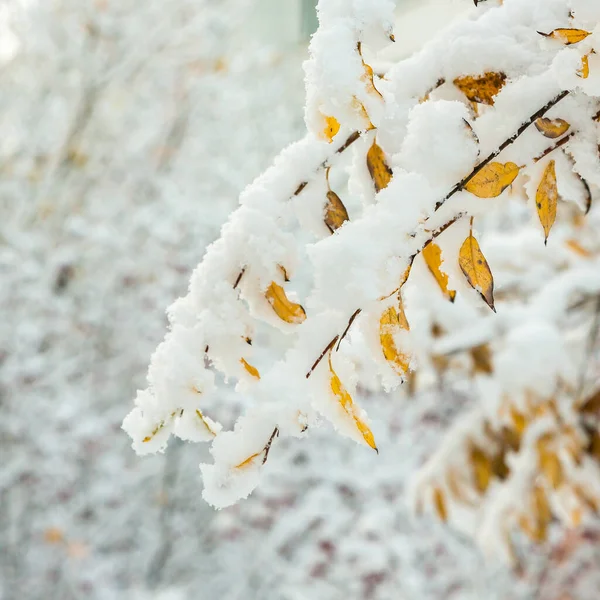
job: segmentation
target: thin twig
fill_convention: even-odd
[[[513,143],[538,119],[569,94],[570,90],[565,90],[559,94],[527,119],[518,129],[513,135],[506,140],[472,170],[470,174],[457,183],[443,199],[436,203],[434,210],[435,213],[450,198],[463,188],[470,181],[488,164],[493,160],[505,149]],[[358,308],[351,317],[348,324],[341,337],[339,335],[329,342],[329,343],[306,375],[307,380],[314,370],[322,360],[325,355],[335,344],[338,339],[340,343],[345,336],[356,317],[362,312],[362,308]],[[456,221],[464,216],[464,213],[459,213],[444,225],[433,232],[427,243],[438,236]],[[409,257],[410,265],[414,259],[422,250],[422,248]],[[339,349],[339,342],[336,350]]]
[[[276,426],[271,435],[265,447],[264,448],[264,455],[262,463],[263,465],[266,463],[272,444],[274,440],[279,434],[279,430],[277,426]]]
[[[570,93],[568,89],[559,94],[526,120],[513,135],[505,141],[473,169],[469,175],[468,175],[455,185],[445,198],[439,201],[436,205],[434,210],[436,211],[449,199],[464,188],[483,168],[493,160],[505,149],[513,143],[539,118],[543,116],[553,107]]]
[[[533,159],[535,163],[539,162],[539,161],[558,148],[562,146],[568,142],[576,134],[572,131],[570,134],[564,137],[553,145],[544,150],[540,155]]]
[[[337,341],[339,337],[337,334],[329,343],[314,363],[308,372],[307,371],[306,378],[308,379],[327,353],[331,350]]]
[[[339,350],[341,343],[347,334],[356,318],[362,311],[363,310],[359,308],[353,313],[348,322],[347,326],[339,339],[336,349],[336,353]]]

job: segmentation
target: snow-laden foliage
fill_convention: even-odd
[[[358,383],[392,389],[407,379],[410,390],[428,385],[433,377],[457,377],[479,400],[469,414],[463,414],[414,483],[414,507],[430,510],[480,539],[483,546],[514,559],[509,537],[517,526],[534,540],[544,540],[552,517],[576,526],[600,506],[597,376],[589,377],[588,358],[598,327],[589,312],[600,292],[597,233],[599,216],[592,200],[599,187],[600,8],[595,0],[510,0],[480,3],[477,11],[379,78],[372,70],[378,51],[393,43],[393,3],[388,0],[320,1],[319,24],[305,68],[307,137],[284,150],[269,169],[241,194],[240,204],[192,276],[189,293],[169,308],[170,331],[151,359],[147,390],[140,390],[124,425],[140,455],[163,450],[172,434],[189,441],[211,441],[212,464],[202,464],[205,500],[220,508],[250,494],[282,437],[306,437],[324,416],[342,435],[379,450],[366,413],[351,399]],[[219,401],[219,373],[237,381],[236,390],[247,409],[232,431],[225,430],[206,409]],[[260,345],[276,329],[282,340]],[[503,227],[489,227],[502,217]]]

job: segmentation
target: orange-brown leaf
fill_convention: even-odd
[[[377,192],[387,187],[392,178],[393,173],[387,163],[385,155],[380,146],[374,141],[367,154],[367,166]]]
[[[478,292],[491,309],[495,311],[493,295],[494,282],[492,273],[476,239],[471,233],[465,240],[462,245],[459,252],[459,265],[470,286]]]
[[[438,245],[431,241],[423,247],[422,254],[424,259],[429,269],[445,296],[452,302],[454,302],[456,295],[456,290],[448,290],[448,275],[441,270],[442,259],[441,254],[441,250]]]
[[[349,218],[347,211],[342,201],[336,193],[330,190],[327,193],[327,199],[328,201],[325,208],[325,215],[324,222],[332,234],[344,224]]]
[[[480,198],[493,198],[499,196],[507,187],[511,185],[518,175],[521,168],[512,162],[505,163],[491,162],[484,167],[473,177],[469,181],[465,186],[465,190]]]
[[[539,218],[544,230],[546,243],[551,229],[555,221],[557,212],[558,192],[555,168],[555,161],[551,160],[546,167],[536,193],[536,207]]]
[[[539,132],[540,132],[546,137],[552,139],[558,138],[568,131],[570,127],[569,123],[563,119],[559,118],[555,119],[545,118],[547,117],[542,117],[536,120],[535,125]]]
[[[581,68],[577,71],[577,75],[583,79],[587,79],[589,76],[590,71],[589,62],[589,54],[590,53],[586,54],[582,57],[582,61]]]
[[[465,76],[459,77],[454,80],[454,85],[466,96],[469,101],[490,105],[494,105],[494,97],[502,88],[506,81],[506,74],[499,72],[489,72],[479,76]]]

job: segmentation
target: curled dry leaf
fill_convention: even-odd
[[[331,358],[331,350],[328,357],[330,376],[330,388],[345,413],[351,419],[358,430],[361,434],[365,442],[373,449],[378,452],[374,437],[369,427],[359,416],[359,409],[354,403],[352,398],[343,385],[333,368]]]
[[[322,131],[322,135],[324,139],[331,143],[338,132],[340,128],[340,124],[335,117],[331,116],[324,116],[325,125]]]
[[[506,81],[506,74],[499,72],[489,72],[479,76],[464,76],[458,77],[454,80],[454,84],[467,98],[471,102],[475,102],[490,105],[494,105],[494,97],[502,88]]]
[[[492,461],[481,449],[474,445],[469,448],[469,460],[472,467],[472,470],[475,486],[479,493],[483,493],[488,489],[492,474]]]
[[[492,274],[488,264],[481,250],[478,241],[471,233],[465,240],[462,245],[459,252],[459,265],[470,286],[478,292],[491,309],[495,312],[493,293],[494,284]]]
[[[393,173],[386,161],[385,155],[383,151],[376,141],[375,139],[367,154],[367,166],[377,192],[387,187],[392,178]]]
[[[549,33],[545,33],[538,31],[539,34],[545,37],[549,37],[559,41],[565,45],[571,45],[580,42],[589,36],[590,32],[581,29],[565,28],[557,28]]]
[[[561,118],[553,119],[543,117],[535,120],[535,125],[538,131],[548,138],[553,139],[560,137],[569,130],[570,126],[568,122]]]
[[[448,513],[444,494],[439,487],[435,487],[433,492],[433,496],[434,506],[439,518],[444,522],[446,522],[448,517]]]
[[[260,375],[258,370],[253,366],[247,362],[244,358],[241,358],[240,361],[242,364],[245,370],[253,377],[257,379],[260,379]]]
[[[551,228],[555,221],[557,212],[558,192],[555,168],[555,161],[551,160],[546,167],[536,193],[536,207],[539,218],[545,233],[545,242],[546,244]]]
[[[469,353],[471,356],[473,363],[473,373],[477,373],[492,374],[493,372],[492,355],[488,344],[481,344],[470,349]]]
[[[456,290],[448,290],[448,275],[441,270],[442,259],[440,247],[432,241],[428,242],[422,250],[423,257],[429,269],[445,296],[452,302],[454,302],[456,295]]]
[[[347,211],[342,201],[336,193],[331,190],[327,191],[327,203],[325,209],[325,213],[324,222],[332,234],[344,224],[349,218]]]
[[[380,321],[380,342],[384,356],[392,368],[398,375],[403,376],[409,371],[410,356],[398,351],[394,338],[396,333],[400,330],[410,331],[409,324],[406,318],[403,306],[401,295],[399,293],[399,298],[398,307],[391,306],[386,309],[381,316]]]
[[[363,60],[364,73],[361,78],[365,84],[368,93],[378,96],[381,100],[383,98],[382,94],[377,89],[374,84],[374,73],[372,67]]]
[[[592,203],[592,195],[591,190],[587,182],[582,176],[578,174],[579,179],[584,187],[584,191],[586,199],[586,206],[584,215],[587,215],[591,209]]]
[[[471,178],[465,186],[464,189],[480,198],[493,198],[499,196],[507,187],[511,185],[518,175],[520,171],[520,167],[514,163],[510,162],[505,163],[491,162],[485,166]]]
[[[306,314],[304,308],[299,304],[291,302],[287,297],[284,289],[275,282],[271,282],[265,293],[265,297],[271,305],[278,316],[284,321],[288,323],[297,324],[302,323],[306,318]]]

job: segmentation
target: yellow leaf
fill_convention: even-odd
[[[331,143],[338,132],[340,128],[340,124],[335,117],[331,116],[324,116],[325,125],[322,131],[322,137]]]
[[[589,258],[593,256],[591,252],[582,247],[576,240],[570,239],[565,242],[566,246],[575,253],[585,258]]]
[[[570,127],[569,123],[561,118],[553,119],[543,117],[536,120],[535,123],[536,128],[546,137],[552,139],[558,138],[568,131]]]
[[[196,414],[204,426],[207,430],[213,437],[217,435],[217,432],[215,432],[200,410],[196,409]]]
[[[398,308],[391,306],[384,311],[380,319],[380,342],[384,356],[392,368],[398,375],[403,376],[409,371],[410,356],[398,351],[394,338],[395,334],[401,329],[409,331],[409,325],[407,321],[402,303],[401,296],[399,300]]]
[[[588,79],[590,70],[589,65],[589,54],[590,53],[586,54],[582,57],[582,63],[581,68],[577,71],[577,75],[584,79]]]
[[[547,445],[542,442],[538,442],[537,446],[538,452],[538,463],[540,471],[543,473],[554,489],[558,488],[563,481],[563,474],[562,465],[557,455],[548,449]]]
[[[557,212],[558,193],[555,169],[555,161],[551,160],[548,164],[544,172],[536,193],[536,206],[539,218],[545,233],[545,242],[546,244],[551,228],[555,221]]]
[[[368,93],[375,95],[382,99],[384,98],[381,93],[377,89],[374,84],[374,73],[372,67],[363,61],[364,73],[361,78],[365,84]]]
[[[375,127],[371,121],[367,111],[363,103],[355,96],[354,96],[352,100],[352,106],[361,116],[365,122],[365,130],[369,131],[375,128]]]
[[[473,361],[473,372],[475,373],[479,372],[487,374],[493,373],[492,357],[490,349],[488,344],[481,344],[470,349],[469,352]]]
[[[287,297],[284,289],[275,282],[272,282],[267,289],[265,296],[278,316],[285,322],[296,324],[302,323],[306,318],[306,314],[304,308],[299,304],[291,302]]]
[[[469,101],[490,105],[494,105],[494,96],[501,90],[505,83],[506,79],[506,74],[499,72],[488,72],[481,76],[465,76],[459,77],[454,80],[454,85],[466,96]]]
[[[141,442],[146,443],[152,440],[155,435],[163,428],[165,424],[162,420],[155,428],[151,433],[151,434],[145,437]]]
[[[469,458],[472,466],[474,479],[477,491],[480,493],[484,493],[487,489],[491,480],[492,470],[492,463],[489,457],[479,448],[473,445],[469,449]]]
[[[480,198],[493,198],[499,196],[507,187],[511,185],[518,175],[521,168],[512,162],[505,163],[493,162],[488,164],[484,167],[473,177],[469,181],[465,186],[466,190]]]
[[[65,539],[64,534],[60,528],[54,527],[48,527],[44,532],[44,541],[49,544],[55,544],[62,543]]]
[[[565,28],[557,28],[549,33],[537,32],[544,37],[550,37],[561,42],[565,45],[569,45],[577,43],[583,40],[589,36],[590,32],[581,29]]]
[[[448,515],[446,503],[444,495],[442,491],[439,487],[435,487],[433,495],[434,505],[437,513],[440,519],[445,522],[447,521]]]
[[[441,250],[438,245],[431,241],[425,245],[422,252],[423,257],[429,269],[442,291],[448,298],[452,302],[454,302],[456,295],[456,290],[448,290],[448,275],[441,270],[442,259],[441,256]]]
[[[493,295],[493,291],[494,285],[492,273],[475,237],[471,233],[463,243],[459,252],[459,265],[470,286],[478,292],[491,309],[495,311]]]
[[[387,187],[392,178],[393,173],[386,161],[385,154],[379,145],[378,145],[375,139],[367,154],[367,166],[377,192]]]
[[[258,370],[253,366],[247,362],[244,358],[241,358],[240,361],[244,367],[247,372],[253,377],[257,379],[260,379],[260,375]]]
[[[234,467],[236,469],[242,469],[251,465],[257,457],[259,457],[265,451],[261,451],[261,452],[253,454],[249,457]]]
[[[359,412],[350,395],[345,388],[333,368],[331,360],[331,351],[328,358],[330,373],[330,386],[333,393],[344,411],[354,422],[357,428],[362,435],[366,443],[373,449],[378,452],[374,437],[369,427],[359,416]]]
[[[328,201],[325,208],[325,215],[324,222],[332,234],[345,223],[349,218],[347,211],[343,203],[337,194],[330,190],[327,193],[327,197]]]

